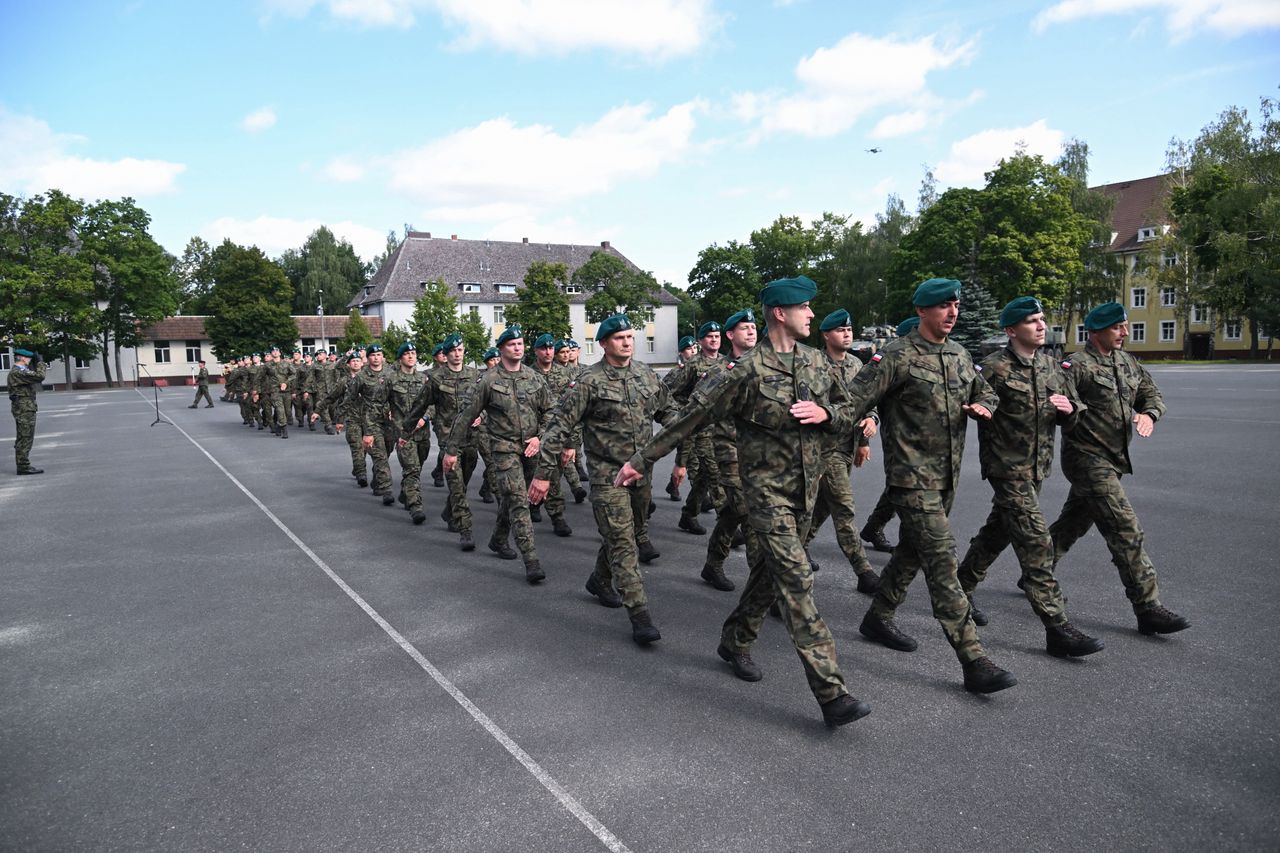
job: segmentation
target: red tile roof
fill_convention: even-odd
[[[1168,190],[1166,175],[1159,175],[1146,178],[1104,185],[1092,188],[1115,199],[1112,215],[1112,231],[1116,234],[1108,249],[1113,252],[1133,252],[1139,249],[1139,230],[1144,227],[1159,228],[1168,222],[1165,206]]]

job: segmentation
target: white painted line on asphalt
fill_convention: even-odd
[[[485,714],[419,651],[356,592],[244,485],[207,450],[178,424],[168,421],[241,491],[320,569],[447,693],[521,764],[576,818],[600,840],[612,853],[630,853],[629,849],[567,791],[489,717]]]

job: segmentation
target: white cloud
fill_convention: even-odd
[[[346,158],[334,158],[324,167],[324,174],[332,180],[341,183],[350,183],[362,179],[366,173],[365,167]]]
[[[241,122],[241,128],[250,133],[258,133],[269,129],[277,123],[277,116],[275,110],[269,106],[264,106],[246,115]]]
[[[214,246],[228,238],[239,245],[255,245],[270,257],[277,257],[287,249],[299,249],[309,235],[323,225],[329,228],[339,240],[346,239],[362,259],[367,260],[385,251],[386,231],[372,228],[348,221],[336,222],[323,222],[317,219],[297,219],[263,216],[250,220],[225,217],[217,219],[200,229],[200,235]]]
[[[1206,29],[1230,37],[1254,31],[1280,28],[1280,4],[1272,0],[1064,0],[1040,12],[1032,21],[1032,29],[1041,33],[1051,26],[1093,17],[1152,12],[1165,14],[1166,26],[1175,41],[1182,41]]]
[[[871,137],[877,139],[889,138],[911,134],[923,129],[930,124],[930,115],[922,110],[912,110],[886,116],[877,123],[870,133]]]
[[[740,118],[757,121],[764,132],[784,131],[815,137],[833,136],[850,128],[866,113],[885,107],[917,107],[936,99],[927,91],[927,77],[931,72],[967,63],[976,53],[975,41],[939,44],[933,35],[910,41],[873,37],[853,32],[831,47],[823,47],[799,61],[794,72],[800,89],[791,93],[740,93],[733,98],[733,109]],[[907,123],[899,117],[898,127]]]
[[[994,168],[1000,160],[1014,154],[1021,145],[1027,153],[1053,159],[1060,153],[1065,137],[1063,132],[1048,127],[1042,119],[1022,128],[990,129],[968,137],[953,144],[948,157],[933,170],[939,182],[954,186],[980,186],[984,180],[984,174]]]
[[[68,149],[87,142],[85,137],[53,131],[46,122],[32,116],[15,114],[0,106],[0,182],[5,191],[35,194],[54,189],[90,200],[110,198],[152,196],[176,191],[175,180],[187,168],[183,163],[127,157],[115,160],[98,160],[72,154]]]

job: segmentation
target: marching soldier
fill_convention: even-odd
[[[715,462],[709,426],[692,434],[683,448],[678,460],[688,467],[691,480],[689,493],[678,524],[679,529],[697,535],[706,535],[707,531],[697,520],[705,503],[712,500],[712,493],[718,489],[718,473]],[[698,333],[699,352],[696,356],[665,376],[664,382],[674,399],[682,405],[687,401],[695,385],[720,361],[721,327],[718,322],[710,321],[700,327]]]
[[[386,368],[384,351],[380,345],[372,344],[366,348],[368,363],[355,377],[351,385],[357,402],[353,406],[353,412],[359,417],[362,434],[362,444],[373,460],[372,490],[375,495],[381,497],[384,505],[390,506],[396,501],[391,492],[391,477],[388,457],[389,447],[395,447],[394,440],[388,445],[388,425],[389,421],[388,384],[393,371]]]
[[[399,501],[410,513],[414,524],[421,524],[425,517],[422,512],[419,483],[423,464],[429,451],[429,443],[420,457],[418,441],[408,442],[404,440],[404,424],[410,411],[427,381],[426,376],[417,370],[417,353],[415,343],[406,340],[397,350],[397,368],[387,382],[388,418],[383,430],[388,451],[394,450],[400,463],[402,477]],[[415,503],[411,492],[418,494]]]
[[[889,487],[886,480],[886,484],[871,514],[860,532],[861,539],[871,545],[874,550],[891,554],[894,547],[885,536],[884,529],[894,515],[893,506],[889,499]],[[919,316],[913,316],[902,321],[896,328],[897,338],[903,338],[919,325]],[[888,457],[884,456],[886,479],[889,471]]]
[[[197,390],[195,398],[193,402],[188,408],[194,409],[198,407],[199,402],[202,398],[206,400],[206,408],[214,408],[213,402],[209,390],[209,373],[204,360],[198,361],[198,371],[196,379]]]
[[[368,452],[363,442],[362,417],[359,406],[359,394],[356,388],[356,381],[363,367],[363,361],[357,353],[350,353],[346,359],[346,375],[332,391],[332,395],[335,399],[335,433],[342,434],[346,425],[351,427],[345,431],[352,461],[352,475],[360,488],[368,487],[367,470],[365,458]]]
[[[554,350],[557,341],[551,334],[542,334],[535,340],[533,368],[547,384],[553,406],[560,402],[572,378],[569,370],[556,362]],[[546,501],[548,513],[552,519],[555,535],[563,537],[569,536],[573,533],[564,516],[565,504],[561,484],[565,469],[577,462],[571,457],[568,462],[558,470],[553,480]],[[575,456],[579,438],[577,434],[571,434],[566,443],[566,457]],[[532,521],[541,521],[540,507],[534,504],[531,508]],[[579,485],[578,490],[585,499],[586,493]],[[576,502],[582,502],[575,493]]]

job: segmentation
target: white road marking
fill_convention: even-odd
[[[261,501],[207,450],[178,424],[168,421],[266,515],[276,526],[448,694],[522,765],[576,818],[600,840],[612,853],[630,853],[630,849],[616,837],[491,719],[485,714],[418,650],[355,591]]]

